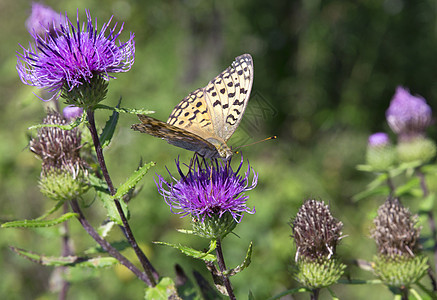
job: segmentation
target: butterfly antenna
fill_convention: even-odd
[[[252,143],[240,146],[239,146],[232,150],[238,150],[234,152],[236,153],[234,154],[238,154],[239,153],[238,149],[249,146],[259,143],[264,142],[270,140],[277,139],[277,136],[273,136],[266,138],[262,140],[257,141]]]

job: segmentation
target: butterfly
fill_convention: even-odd
[[[221,158],[228,160],[233,153],[226,143],[237,129],[245,110],[249,99],[253,81],[253,61],[251,55],[244,54],[237,57],[229,67],[209,82],[205,87],[195,90],[182,100],[174,109],[166,122],[141,114],[137,115],[141,123],[132,125],[132,129],[164,139],[170,144],[193,151],[206,158]]]

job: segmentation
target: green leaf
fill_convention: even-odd
[[[53,208],[52,208],[41,216],[35,219],[36,220],[40,220],[44,219],[56,211],[61,207],[63,206],[64,202],[65,201],[58,201]]]
[[[111,116],[107,121],[103,130],[99,138],[100,143],[102,147],[103,148],[109,145],[115,131],[115,129],[119,119],[119,112],[118,112],[114,110],[112,115]],[[117,106],[118,108],[121,102],[121,97]]]
[[[437,298],[437,296],[434,291],[430,290],[424,286],[419,282],[414,283],[419,287],[421,287],[419,288],[431,298],[429,299],[433,299],[436,300]]]
[[[89,184],[97,191],[109,193],[109,190],[106,181],[92,174],[89,174],[88,177]]]
[[[151,167],[156,165],[156,163],[155,162],[151,162],[149,163],[144,165],[136,171],[134,172],[132,176],[130,176],[128,180],[121,185],[117,190],[116,194],[114,196],[115,199],[119,199],[129,192],[132,188],[134,188],[137,184],[146,174]]]
[[[97,195],[98,197],[101,201],[107,212],[107,216],[109,217],[111,221],[115,222],[118,225],[123,226],[123,223],[119,213],[113,197],[108,193],[101,192],[97,191]],[[122,210],[127,219],[129,219],[129,215],[130,216],[127,204],[122,200],[119,200]]]
[[[298,293],[307,292],[311,292],[311,289],[303,287],[299,287],[297,288],[296,288],[289,290],[283,292],[268,299],[269,300],[273,300],[280,299],[286,295],[290,295]]]
[[[108,220],[101,225],[99,227],[97,230],[98,234],[102,237],[105,238],[109,233],[113,227],[115,223],[115,222]]]
[[[379,186],[381,187],[370,189],[366,189],[366,190],[355,195],[352,198],[353,201],[356,202],[369,197],[374,196],[378,196],[382,195],[383,196],[387,196],[389,193],[389,187],[387,186]]]
[[[435,201],[436,197],[435,193],[430,193],[428,196],[423,199],[420,203],[420,210],[423,212],[431,212],[434,206]]]
[[[138,114],[150,114],[155,113],[154,111],[143,109],[122,108],[116,107],[111,107],[106,105],[100,104],[99,104],[95,106],[95,109],[102,109],[111,110],[115,111],[119,113]]]
[[[195,235],[195,231],[191,230],[181,229],[176,229],[177,231],[182,233],[187,234]]]
[[[171,278],[165,277],[163,277],[155,287],[149,287],[145,289],[145,295],[144,299],[147,300],[157,300],[178,299],[182,299],[177,296],[177,293],[175,285],[175,284]]]
[[[334,291],[331,290],[330,287],[327,287],[328,290],[330,294],[332,299],[335,300],[339,300],[339,298],[335,295]]]
[[[71,130],[86,122],[86,114],[83,114],[81,118],[76,118],[72,123],[64,125],[58,124],[39,124],[28,127],[29,130],[37,129],[45,127],[56,127],[65,130]]]
[[[126,241],[116,241],[118,242],[114,242],[110,243],[112,247],[113,247],[118,251],[120,252],[126,249],[130,248],[130,244]],[[100,246],[94,246],[96,247],[92,247],[84,251],[85,254],[89,255],[101,253],[105,253],[108,251],[106,251]]]
[[[101,201],[106,210],[109,219],[119,225],[123,226],[123,223],[117,209],[114,199],[110,194],[108,190],[107,185],[105,181],[91,174],[90,173],[89,178],[90,185],[96,190],[98,199]],[[119,201],[126,218],[129,218],[129,211],[126,203],[122,200]]]
[[[45,266],[62,266],[77,267],[100,268],[108,267],[119,263],[116,259],[112,257],[98,257],[94,258],[84,257],[71,256],[63,257],[54,257],[41,255],[34,253],[21,249],[14,247],[10,247],[12,251],[29,260]]]
[[[242,271],[250,265],[251,261],[251,257],[252,253],[253,243],[251,242],[248,248],[248,250],[245,258],[242,264],[241,264],[234,268],[230,270],[225,270],[227,271],[223,272],[224,274],[229,276],[233,276],[237,274]]]
[[[413,190],[419,186],[420,182],[419,178],[415,177],[413,177],[406,183],[396,188],[395,192],[395,196],[400,196],[413,193]]]
[[[78,214],[74,213],[67,213],[56,219],[48,220],[41,220],[37,219],[31,220],[24,220],[8,222],[1,225],[2,228],[14,228],[16,227],[25,228],[48,227],[60,224],[61,223],[66,221],[71,218],[78,216]]]
[[[174,244],[163,242],[153,242],[156,244],[169,246],[173,248],[177,249],[186,255],[194,258],[203,260],[205,261],[214,262],[216,259],[215,255],[209,254],[209,253],[215,249],[215,242],[214,244],[212,243],[210,244],[210,248],[206,253],[201,251],[196,250],[192,248],[178,244]]]

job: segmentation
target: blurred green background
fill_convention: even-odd
[[[314,198],[330,204],[333,214],[344,223],[344,238],[337,250],[347,264],[356,258],[371,260],[376,247],[369,237],[371,221],[384,198],[374,198],[355,203],[350,198],[364,189],[373,176],[355,171],[355,166],[363,162],[368,135],[376,131],[388,131],[384,114],[397,85],[403,85],[426,98],[431,107],[436,107],[437,2],[392,0],[338,1],[199,1],[62,0],[45,2],[57,11],[66,12],[74,20],[77,8],[83,21],[85,7],[89,9],[100,25],[114,15],[116,21],[126,22],[122,40],[126,40],[130,31],[136,35],[136,62],[131,70],[110,82],[107,104],[114,105],[123,96],[123,106],[156,110],[154,117],[165,120],[175,105],[190,92],[206,83],[229,65],[236,56],[247,52],[253,56],[255,71],[252,97],[242,125],[228,145],[248,143],[276,134],[279,139],[244,148],[244,156],[259,174],[258,187],[249,193],[249,205],[256,208],[256,214],[245,216],[233,235],[224,240],[224,251],[228,267],[241,263],[250,240],[255,242],[251,268],[232,278],[238,299],[244,299],[251,290],[259,300],[297,286],[290,273],[295,252],[288,223],[305,199]],[[15,69],[15,52],[31,40],[24,24],[30,13],[31,0],[4,1],[0,2],[1,46],[0,86],[1,92],[0,129],[0,221],[38,217],[53,204],[44,199],[36,188],[41,164],[26,147],[31,133],[26,128],[40,122],[44,115],[43,103],[31,93],[39,91],[21,83]],[[207,241],[177,233],[175,228],[188,228],[188,221],[172,214],[158,193],[153,179],[155,173],[164,174],[166,166],[174,172],[174,160],[179,154],[182,161],[187,161],[193,153],[172,146],[158,139],[132,131],[129,126],[137,121],[134,115],[121,115],[118,129],[111,145],[105,151],[109,170],[116,184],[122,183],[137,166],[140,158],[158,163],[142,181],[143,191],[130,203],[131,225],[138,240],[162,275],[174,277],[174,264],[179,263],[190,276],[195,269],[210,279],[203,265],[171,249],[151,244],[155,240],[186,244],[199,249],[207,247]],[[42,230],[1,229],[0,234],[0,296],[5,299],[56,299],[57,295],[49,292],[52,269],[40,266],[15,255],[8,249],[10,245],[49,255],[60,255],[59,227]],[[100,277],[90,272],[80,275],[87,279],[72,284],[69,293],[70,299],[142,299],[144,285],[122,267],[100,270]],[[332,288],[341,299],[387,299],[391,294],[384,286],[355,286],[336,285]],[[73,219],[70,223],[75,250],[80,253],[94,243]],[[97,227],[106,216],[96,201],[85,213]],[[364,279],[372,277],[351,264],[347,276]],[[97,117],[101,127],[109,114],[101,110]],[[418,203],[406,201],[414,212]],[[116,229],[111,240],[122,238]],[[437,132],[433,129],[429,133],[434,139]],[[329,298],[325,290],[321,295],[322,299]],[[85,200],[90,204],[93,194]]]

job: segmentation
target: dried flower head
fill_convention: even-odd
[[[79,130],[75,128],[71,130],[65,130],[55,127],[43,127],[38,130],[38,135],[30,141],[30,150],[42,159],[42,172],[45,174],[55,170],[63,170],[67,171],[75,176],[79,171],[85,169],[85,164],[80,157],[81,137]],[[56,125],[66,125],[66,120],[58,113],[53,111],[49,111],[47,117],[43,120],[43,124]]]
[[[177,180],[170,174],[175,182],[167,182],[163,177],[159,175],[157,184],[160,193],[164,198],[173,213],[185,216],[190,215],[198,222],[204,222],[206,218],[221,218],[228,213],[232,216],[233,221],[240,222],[245,212],[252,214],[256,211],[247,207],[246,202],[249,197],[244,192],[254,189],[257,183],[257,175],[249,165],[247,170],[244,176],[238,174],[243,164],[243,157],[241,157],[241,162],[237,170],[233,171],[230,162],[226,163],[218,160],[213,160],[209,163],[204,159],[200,160],[196,157],[187,175],[183,175],[179,161],[176,161],[176,166],[178,171],[181,176],[181,180]],[[254,175],[251,184],[249,178],[252,171]]]
[[[397,134],[401,140],[409,139],[424,134],[425,130],[431,125],[432,117],[432,113],[431,109],[427,104],[424,98],[420,96],[414,96],[406,89],[400,86],[396,88],[396,92],[392,99],[386,114],[387,121],[391,129]]]
[[[107,81],[114,77],[108,74],[129,71],[134,61],[135,46],[134,41],[134,36],[131,32],[130,38],[124,43],[117,41],[123,29],[123,24],[118,32],[116,32],[117,22],[105,37],[112,17],[102,27],[101,31],[97,32],[97,20],[94,24],[89,11],[86,10],[87,22],[80,26],[79,15],[77,11],[77,26],[73,25],[66,15],[66,22],[61,22],[58,29],[51,35],[48,28],[45,35],[32,34],[34,41],[34,45],[30,44],[28,49],[22,47],[24,53],[17,53],[17,71],[23,83],[41,88],[54,93],[54,97],[58,98],[62,89],[67,92],[71,92],[75,88],[89,83],[96,77]],[[102,100],[104,96],[99,95],[97,102]]]
[[[380,255],[391,257],[403,256],[406,257],[414,257],[419,249],[419,237],[421,228],[417,226],[418,215],[412,215],[410,211],[402,205],[398,198],[388,198],[384,204],[379,207],[377,216],[373,222],[375,227],[371,232],[371,237],[375,240]]]
[[[43,5],[43,4],[34,2],[32,5],[32,10],[30,15],[26,22],[26,26],[30,34],[31,33],[35,33],[41,35],[45,34],[45,32],[49,31],[53,34],[57,27],[58,29],[61,23],[65,23],[65,17],[58,12],[54,11],[51,7]]]
[[[316,261],[322,259],[331,258],[335,253],[337,244],[342,237],[342,231],[343,224],[332,216],[328,206],[321,201],[311,200],[307,200],[301,207],[291,224],[292,232],[292,236],[296,244],[297,249],[296,258],[296,262],[301,257],[304,259]]]

